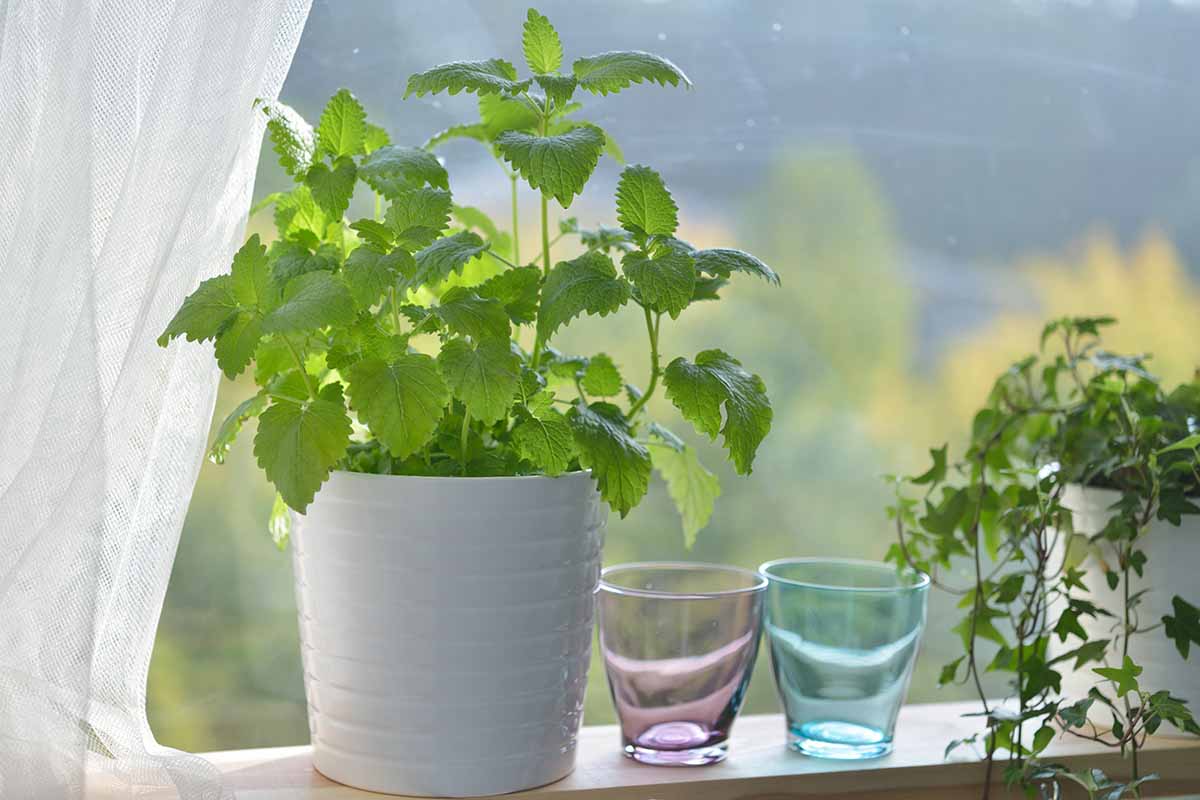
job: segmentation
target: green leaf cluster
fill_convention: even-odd
[[[720,435],[736,471],[747,475],[773,415],[762,380],[720,349],[669,358],[660,348],[662,320],[676,320],[696,301],[716,299],[736,271],[778,284],[776,272],[749,254],[733,249],[696,250],[677,237],[680,209],[659,173],[641,164],[623,169],[614,200],[615,227],[581,228],[574,217],[551,221],[552,201],[565,209],[584,191],[601,157],[625,160],[609,133],[582,116],[581,96],[613,94],[636,84],[691,87],[688,78],[668,59],[638,51],[614,51],[566,62],[562,38],[547,17],[530,9],[521,36],[527,74],[500,58],[444,63],[409,77],[405,96],[473,94],[478,118],[432,135],[422,148],[394,144],[349,90],[332,96],[314,127],[283,103],[259,103],[272,147],[295,185],[255,207],[273,206],[277,236],[269,245],[253,235],[235,256],[228,272],[205,280],[183,302],[159,340],[213,341],[218,364],[231,379],[253,364],[258,391],[219,426],[210,457],[221,462],[244,426],[256,422],[254,456],[278,492],[270,529],[277,544],[287,541],[287,508],[303,513],[333,469],[400,475],[459,476],[546,474],[589,469],[604,500],[623,517],[643,499],[656,471],[679,510],[688,546],[710,518],[721,487],[690,445],[649,416],[649,401],[663,391],[685,421],[711,440]],[[551,346],[555,335],[582,315],[607,317],[624,309],[646,323],[647,364],[644,390],[627,381],[631,373],[603,352],[567,356]],[[500,224],[475,206],[457,203],[437,148],[459,138],[487,146],[512,190],[511,224]],[[540,253],[533,261],[521,259],[518,185],[522,180],[538,194],[541,227]]]
[[[959,595],[963,617],[955,628],[962,638],[963,654],[942,669],[941,683],[967,683],[977,688],[988,725],[985,745],[989,753],[1009,756],[1007,775],[1028,785],[1057,776],[1080,784],[1098,797],[1136,796],[1137,785],[1150,778],[1133,770],[1128,780],[1113,780],[1098,771],[1075,773],[1039,763],[1039,755],[1059,731],[1088,738],[1134,755],[1164,721],[1200,733],[1187,705],[1163,688],[1144,686],[1141,666],[1130,656],[1130,640],[1165,634],[1185,659],[1200,640],[1200,610],[1179,596],[1172,599],[1172,613],[1157,621],[1138,611],[1152,587],[1144,581],[1145,538],[1158,519],[1178,527],[1184,516],[1200,514],[1200,464],[1195,422],[1200,418],[1200,379],[1167,390],[1151,375],[1145,356],[1123,356],[1103,350],[1101,335],[1115,320],[1105,317],[1055,319],[1044,327],[1039,351],[1015,363],[999,377],[973,420],[971,439],[960,459],[952,462],[945,446],[931,450],[932,465],[919,475],[894,479],[897,499],[888,510],[898,535],[888,557],[902,567],[914,567],[931,575],[935,585]],[[1074,529],[1068,493],[1078,486],[1112,489],[1118,497],[1102,530],[1085,534]],[[1068,670],[1085,672],[1096,680],[1085,698],[1063,697],[1062,676]],[[988,671],[1008,675],[1011,694],[1007,705],[981,690]],[[1089,574],[1100,576],[1120,601],[1107,607],[1088,589]],[[1103,621],[1092,628],[1111,631],[1109,638],[1089,638],[1086,620]],[[1104,732],[1090,722],[1096,713],[1111,720]]]

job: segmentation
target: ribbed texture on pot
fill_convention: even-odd
[[[334,472],[304,516],[296,515],[292,543],[314,766],[333,780],[373,791],[432,796],[473,796],[510,792],[555,781],[571,771],[591,649],[594,602],[607,509],[586,472],[554,478],[421,478]]]

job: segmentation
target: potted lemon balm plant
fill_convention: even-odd
[[[263,104],[269,137],[295,188],[269,197],[278,234],[270,245],[251,235],[226,273],[205,281],[185,300],[160,340],[214,341],[216,362],[230,379],[251,367],[259,390],[220,425],[211,454],[219,462],[245,422],[256,417],[255,458],[278,493],[271,528],[280,543],[291,533],[314,764],[332,779],[373,791],[463,797],[508,792],[554,781],[571,771],[589,660],[600,553],[609,508],[624,516],[640,502],[655,470],[663,477],[690,538],[708,521],[718,489],[716,479],[676,434],[649,418],[647,402],[660,391],[699,432],[722,441],[737,472],[747,475],[773,416],[762,380],[717,348],[686,356],[665,351],[661,332],[696,302],[716,300],[736,272],[778,284],[774,270],[736,249],[695,249],[677,237],[678,208],[659,173],[642,165],[623,169],[615,197],[617,227],[586,229],[564,218],[551,230],[551,207],[569,208],[602,157],[622,157],[607,132],[580,117],[583,95],[608,95],[642,83],[688,87],[686,75],[664,57],[622,50],[578,59],[566,70],[559,36],[546,18],[531,9],[524,26],[525,77],[503,59],[442,64],[408,78],[406,96],[470,93],[478,97],[479,121],[440,132],[422,147],[395,146],[347,90],[333,96],[314,129],[283,104]],[[457,136],[477,140],[494,154],[512,186],[512,227],[507,232],[476,208],[458,203],[433,148]],[[553,346],[555,336],[581,314],[607,316],[627,307],[645,329],[649,371],[639,387],[604,352],[566,355]],[[522,180],[539,193],[540,248],[518,241],[517,185]],[[365,184],[376,200],[372,217],[348,219],[352,197]],[[551,247],[565,236],[578,241],[575,257],[554,261]]]

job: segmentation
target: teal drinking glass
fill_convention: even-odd
[[[843,759],[874,758],[891,752],[896,720],[908,686],[926,619],[928,576],[879,563],[841,559],[797,558],[766,562],[759,570],[768,580],[765,620],[774,674],[787,719],[789,747],[809,756]]]

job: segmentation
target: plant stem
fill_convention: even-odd
[[[519,265],[494,252],[490,249],[482,251],[506,265],[513,268],[517,268]]]
[[[1128,656],[1131,632],[1130,611],[1130,564],[1133,547],[1131,543],[1123,560],[1122,574],[1123,590],[1123,611],[1124,633],[1122,645],[1122,669]],[[1137,736],[1133,735],[1130,739],[1132,780],[1136,781],[1139,777],[1138,748]],[[1127,724],[1133,733],[1135,722],[1132,718],[1132,708],[1127,692],[1123,698]]]
[[[518,176],[515,172],[510,174],[511,194],[511,211],[513,254],[514,261],[518,264],[521,263],[520,255],[518,209]]]
[[[286,335],[282,336],[289,349],[298,368],[311,400],[317,400],[317,392],[310,376],[305,368],[303,360],[294,345],[288,337]]]
[[[389,300],[391,308],[392,318],[394,328],[393,332],[396,336],[400,334],[401,325],[396,292],[396,287],[389,287]]]
[[[659,354],[658,345],[661,314],[652,317],[651,312],[648,308],[644,308],[645,317],[651,352],[651,374],[645,393],[631,407],[626,416],[626,420],[631,422],[646,404],[657,387],[660,370],[659,365]]]
[[[469,426],[470,420],[469,412],[464,408],[464,414],[463,423],[460,436],[460,457],[462,461],[461,468],[461,473],[463,477],[467,476],[468,469],[467,460],[467,450],[470,430]]]

